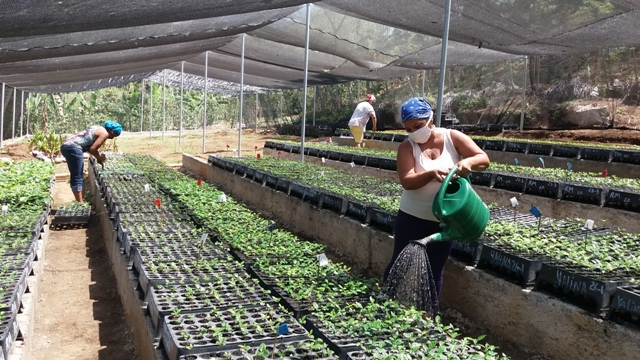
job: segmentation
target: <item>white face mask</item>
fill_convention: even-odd
[[[427,122],[425,126],[410,133],[408,133],[408,136],[415,142],[419,144],[421,144],[426,143],[429,139],[431,135],[432,131],[429,127]]]

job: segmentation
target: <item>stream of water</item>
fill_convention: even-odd
[[[391,298],[410,306],[414,306],[416,309],[423,310],[430,314],[434,314],[437,310],[437,296],[435,284],[426,251],[425,247],[411,242],[399,255],[391,269],[389,274],[383,285],[383,292]]]

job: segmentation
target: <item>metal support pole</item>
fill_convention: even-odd
[[[235,97],[234,114],[233,120],[234,119],[236,123],[239,115],[239,93],[238,96]],[[232,121],[232,129],[234,125],[233,124],[234,121]]]
[[[4,147],[3,146],[4,134],[4,123],[5,101],[5,83],[2,83],[0,102],[0,148]]]
[[[23,135],[24,109],[24,90],[22,90],[21,93],[21,100],[20,119],[20,137],[24,136]]]
[[[426,72],[424,69],[422,72],[422,79],[421,92],[421,96],[425,97],[425,80]]]
[[[318,89],[316,84],[314,87],[313,110],[313,112],[312,125],[315,126],[316,114],[316,107],[317,95],[317,91]]]
[[[141,96],[141,101],[140,120],[140,126],[139,130],[142,135],[143,120],[144,114],[144,79],[142,79],[141,82],[141,88],[140,92]]]
[[[439,85],[438,89],[437,106],[436,121],[435,123],[438,128],[441,124],[441,116],[443,108],[443,93],[444,87],[446,66],[448,41],[449,31],[450,15],[451,11],[451,0],[445,0],[444,26],[442,40],[441,57],[440,64]]]
[[[15,87],[14,86],[13,97],[13,103],[12,122],[12,141],[15,137],[15,123],[16,105],[16,96],[17,92]]]
[[[164,70],[163,73],[163,93],[162,91],[163,101],[162,110],[163,114],[162,129],[162,140],[164,140],[165,132],[166,112],[166,70]]]
[[[206,51],[205,54],[205,70],[204,79],[205,83],[203,97],[204,108],[203,115],[203,128],[202,149],[202,153],[205,153],[206,133],[206,129],[207,107],[207,101],[208,79],[208,51]]]
[[[304,149],[305,138],[306,116],[306,104],[307,100],[308,84],[308,62],[309,46],[310,24],[310,8],[311,4],[306,4],[306,25],[305,44],[304,63],[303,100],[303,104],[302,108],[303,112],[303,116],[301,130],[301,148],[300,150],[301,162],[304,162]]]
[[[357,101],[355,101],[359,103],[361,98],[360,95],[361,97],[361,89],[360,80],[357,80]]]
[[[29,92],[27,98],[27,106],[26,104],[27,112],[26,131],[26,135],[29,135],[30,116],[30,100],[31,92]]]
[[[255,94],[256,104],[256,114],[255,129],[256,134],[258,130],[259,108],[259,97],[258,93]]]
[[[184,81],[184,61],[182,61],[181,66],[181,81],[180,102],[180,111],[179,132],[179,146],[183,145],[182,144],[182,139],[183,117],[183,103]]]
[[[244,86],[244,74],[245,52],[245,35],[243,32],[241,40],[242,45],[241,54],[241,68],[240,99],[240,103],[238,117],[238,147],[237,152],[239,158],[241,156],[242,134],[242,118],[243,114]]]
[[[280,100],[279,104],[280,112],[280,125],[282,125],[283,121],[283,93],[284,92],[280,91]]]
[[[150,140],[152,137],[152,129],[153,111],[153,86],[154,82],[152,81],[150,81],[150,97],[149,95],[150,101]]]
[[[525,55],[523,59],[524,64],[523,71],[523,77],[522,98],[522,105],[520,121],[520,131],[523,131],[524,123],[525,112],[526,100],[527,75],[527,56]]]

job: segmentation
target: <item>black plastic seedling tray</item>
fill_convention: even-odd
[[[69,210],[62,208],[57,210],[54,218],[51,224],[54,228],[59,225],[88,225],[91,215],[91,210],[90,206],[85,208],[69,209]]]
[[[175,316],[167,316],[162,327],[162,342],[170,360],[176,360],[182,356],[233,349],[238,349],[240,345],[254,347],[263,343],[268,345],[273,344],[277,334],[277,328],[272,328],[270,324],[277,326],[286,322],[290,332],[280,336],[279,341],[301,341],[309,338],[306,330],[292,316],[278,311],[274,312],[272,308],[267,306],[260,308],[242,309],[242,325],[240,324],[232,309],[220,310]],[[226,328],[230,329],[221,333],[225,340],[224,344],[212,335],[215,329]]]
[[[526,254],[514,249],[509,246],[497,244],[484,244],[483,246],[478,264],[478,268],[483,268],[491,271],[502,277],[512,281],[524,287],[533,286],[535,283],[536,277],[544,261],[549,261],[548,257],[532,254]]]
[[[543,290],[565,299],[572,303],[595,313],[599,313],[603,310],[609,308],[613,294],[619,286],[626,286],[629,284],[628,277],[623,274],[603,274],[578,266],[573,266],[559,262],[543,263],[536,280],[536,289]]]

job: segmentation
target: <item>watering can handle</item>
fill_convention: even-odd
[[[440,191],[438,191],[436,200],[435,201],[440,203],[442,202],[448,186],[451,180],[455,174],[458,170],[458,166],[454,166],[450,171],[443,181],[441,187]]]

